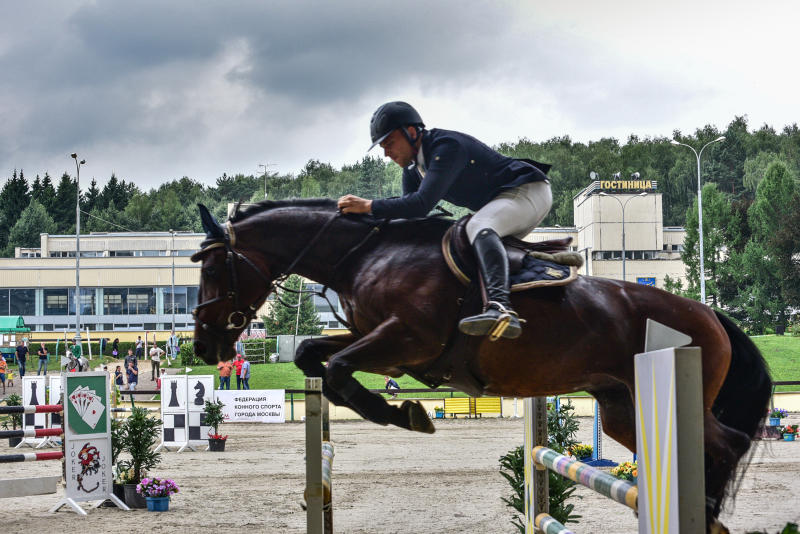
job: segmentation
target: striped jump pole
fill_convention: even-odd
[[[542,534],[574,534],[573,532],[547,513],[539,513],[535,519],[535,526]]]
[[[38,452],[4,455],[0,455],[0,463],[12,463],[32,461],[60,460],[64,458],[63,452],[60,451],[56,452]]]
[[[62,412],[65,406],[61,405],[25,405],[23,406],[0,406],[0,414],[23,414],[46,413],[55,413]]]
[[[63,428],[57,427],[56,428],[36,429],[12,430],[0,431],[0,439],[5,438],[22,438],[29,437],[33,438],[55,436],[62,436],[64,431]]]
[[[638,487],[627,481],[619,479],[610,474],[566,456],[562,455],[551,449],[541,446],[535,446],[532,451],[535,463],[539,464],[595,491],[621,504],[637,510]]]

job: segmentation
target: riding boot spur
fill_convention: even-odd
[[[511,308],[509,282],[509,267],[507,253],[498,234],[490,228],[483,228],[477,235],[472,245],[474,250],[487,297],[484,306],[483,313],[462,319],[459,324],[460,331],[468,335],[482,336],[489,335],[492,342],[500,337],[515,338],[519,336],[521,332],[520,322],[517,313]]]

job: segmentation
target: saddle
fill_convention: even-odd
[[[583,265],[583,258],[578,252],[567,251],[572,238],[550,240],[534,243],[523,241],[512,236],[502,238],[508,255],[509,263],[509,281],[513,292],[521,291],[538,287],[566,285],[577,278],[577,269]],[[442,249],[447,265],[456,277],[467,286],[478,273],[477,266],[466,232],[466,225],[472,215],[468,215],[460,219],[449,228],[442,240]]]

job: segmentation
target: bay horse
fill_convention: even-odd
[[[350,327],[348,334],[305,340],[296,351],[295,363],[308,376],[323,377],[324,393],[333,404],[348,406],[371,422],[431,433],[435,428],[421,405],[407,400],[398,408],[365,388],[352,376],[355,370],[396,377],[407,374],[432,387],[445,383],[473,395],[532,397],[587,391],[598,400],[604,432],[632,451],[636,450],[634,410],[634,355],[644,350],[647,317],[688,335],[702,351],[707,518],[715,521],[738,465],[765,419],[772,383],[765,362],[755,345],[730,319],[700,303],[650,286],[582,275],[567,286],[545,287],[512,294],[513,306],[526,321],[520,338],[494,340],[460,334],[457,327],[459,319],[474,312],[482,303],[447,269],[440,243],[452,221],[434,217],[412,220],[379,221],[368,216],[339,214],[335,202],[324,198],[262,202],[234,214],[222,227],[202,204],[199,208],[207,237],[192,260],[202,262],[199,300],[195,313],[195,353],[210,364],[233,357],[235,341],[282,277],[294,272],[336,291]]]

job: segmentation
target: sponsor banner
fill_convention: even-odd
[[[218,390],[214,392],[215,398],[223,403],[223,414],[226,422],[285,423],[285,390],[280,390]]]

